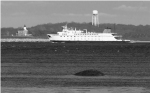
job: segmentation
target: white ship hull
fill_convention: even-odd
[[[109,37],[95,36],[61,36],[53,34],[47,34],[49,38],[50,41],[124,41],[120,39],[121,40],[114,39],[116,38],[111,37],[107,38]]]

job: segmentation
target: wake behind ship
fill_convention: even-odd
[[[117,33],[112,33],[110,28],[103,29],[105,30],[101,33],[92,32],[88,32],[87,29],[81,30],[76,30],[76,28],[74,29],[66,27],[68,26],[66,25],[67,26],[62,26],[62,28],[63,28],[61,32],[57,32],[57,34],[47,34],[48,38],[49,38],[50,42],[64,42],[62,43],[71,42],[75,42],[73,43],[78,42],[100,42],[111,43],[109,42],[113,43],[111,42],[115,43],[115,42],[119,43],[126,42],[130,42],[130,40],[123,40],[121,35],[117,35]]]

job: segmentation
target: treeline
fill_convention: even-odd
[[[70,22],[72,23],[62,22],[64,23],[59,23],[53,24],[51,23],[38,25],[36,26],[27,28],[29,32],[30,35],[31,33],[34,37],[38,37],[47,38],[46,34],[54,33],[56,34],[57,32],[62,30],[62,26],[66,25],[66,23],[68,27],[70,27],[83,30],[83,29],[87,29],[87,31],[92,32],[103,32],[104,29],[107,28],[107,27],[112,29],[112,32],[118,33],[118,34],[122,35],[124,39],[128,39],[141,40],[150,40],[150,25],[144,25],[146,26],[140,25],[137,26],[133,25],[117,24],[100,24],[99,27],[93,26],[92,23],[80,23]],[[1,34],[2,38],[4,36],[11,36],[13,35],[14,37],[20,28],[1,28]]]

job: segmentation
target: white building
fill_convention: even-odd
[[[28,29],[27,31],[25,24],[23,30],[19,30],[17,34],[15,35],[20,36],[31,36],[33,34],[28,34]]]

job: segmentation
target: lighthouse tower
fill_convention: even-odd
[[[92,25],[96,26],[100,26],[99,25],[98,12],[97,10],[93,10],[92,21]]]
[[[25,24],[24,27],[24,31],[27,31],[26,26]]]
[[[24,31],[23,31],[25,36],[29,35],[28,34],[28,31],[25,25],[24,26]]]

